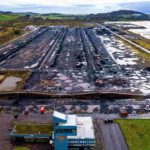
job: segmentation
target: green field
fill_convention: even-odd
[[[16,147],[12,150],[29,150],[29,148],[25,147]]]
[[[147,119],[126,119],[128,120],[122,119],[117,119],[116,122],[119,123],[121,129],[125,138],[127,144],[129,148],[129,150],[150,150],[150,118],[149,120]]]
[[[150,42],[149,42],[142,40],[133,40],[133,42],[145,48],[146,49],[150,50]]]
[[[46,15],[42,15],[38,14],[40,15],[35,15],[33,16],[38,18],[39,17],[45,19],[74,19],[74,17],[73,16],[59,15],[52,15],[54,14],[50,15],[52,14]]]
[[[0,14],[0,21],[4,21],[13,20],[17,19],[19,16],[15,15],[10,15]]]
[[[14,131],[15,134],[40,134],[38,133],[43,134],[47,134],[52,135],[53,129],[52,125],[50,124],[17,124]]]

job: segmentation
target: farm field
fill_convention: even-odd
[[[16,15],[10,15],[0,14],[0,21],[5,21],[14,20],[18,18],[20,16]]]

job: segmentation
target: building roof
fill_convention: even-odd
[[[68,139],[84,139],[82,140],[87,139],[95,139],[94,129],[93,124],[92,117],[84,117],[78,116],[77,119],[77,136],[67,136]]]
[[[60,123],[59,126],[77,126],[77,116],[75,115],[66,115],[67,122],[65,123]]]
[[[95,137],[93,123],[92,117],[88,116],[84,117],[84,116],[71,115],[63,114],[56,111],[54,111],[53,117],[59,118],[59,119],[67,121],[64,123],[59,123],[59,126],[67,126],[65,127],[76,126],[77,128],[77,135],[75,136],[67,136],[68,139],[95,139]]]
[[[53,117],[55,117],[65,121],[66,119],[66,115],[62,113],[55,111],[54,110]]]

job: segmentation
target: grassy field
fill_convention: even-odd
[[[147,119],[126,119],[128,120],[122,119],[117,119],[116,122],[120,124],[119,125],[122,131],[125,138],[127,144],[129,148],[129,150],[150,150],[150,118],[149,120]]]
[[[145,48],[146,49],[150,50],[150,42],[149,42],[142,40],[133,40],[133,42]]]
[[[53,130],[52,125],[48,124],[18,124],[17,126],[16,124],[15,132],[13,133],[18,134],[40,134],[38,133],[43,134],[47,134],[51,135]]]
[[[29,148],[25,147],[18,146],[20,147],[16,147],[12,150],[29,150]]]
[[[0,21],[5,21],[14,20],[18,18],[20,16],[16,15],[12,15],[0,14]]]

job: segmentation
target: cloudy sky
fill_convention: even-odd
[[[29,12],[48,13],[56,13],[75,14],[82,14],[97,13],[115,11],[113,10],[127,9],[139,11],[147,13],[150,13],[150,0],[0,0],[0,10],[3,11],[25,12]]]

